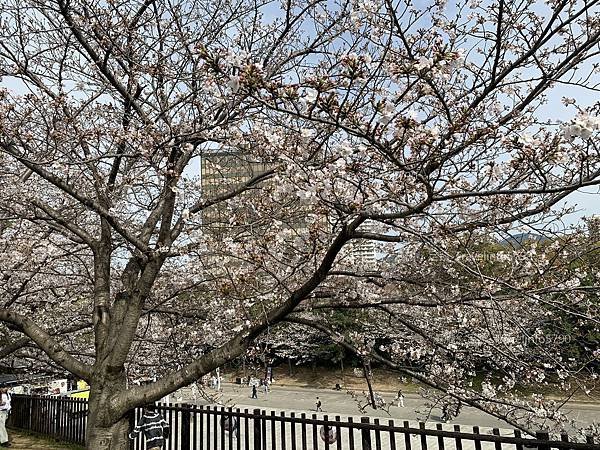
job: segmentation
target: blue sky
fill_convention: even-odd
[[[577,114],[577,110],[572,106],[567,107],[560,101],[564,97],[576,98],[579,107],[588,107],[598,101],[598,93],[577,86],[557,84],[554,88],[549,91],[547,95],[548,102],[538,110],[538,116],[543,119],[567,121],[573,118]],[[588,216],[600,214],[600,187],[593,187],[582,188],[568,197],[566,203],[569,205],[576,205],[577,212],[565,217],[564,221],[566,225],[576,224],[583,216]],[[581,68],[581,72],[586,72],[593,70],[590,62]],[[590,82],[597,81],[598,76],[595,76]]]

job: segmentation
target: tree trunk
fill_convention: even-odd
[[[92,380],[88,405],[89,410],[86,434],[86,449],[95,450],[129,450],[130,446],[130,441],[128,437],[129,429],[129,419],[127,415],[123,417],[116,417],[113,413],[113,409],[110,402],[111,398],[118,397],[119,392],[125,392],[125,376],[124,371],[107,377],[103,380]]]
[[[363,371],[365,379],[367,383],[368,389],[371,405],[373,409],[377,409],[377,406],[375,402],[374,392],[373,391],[371,381],[371,372],[370,363],[363,362]]]
[[[117,423],[107,426],[88,422],[86,441],[86,448],[92,450],[129,450],[130,446],[130,441],[128,437],[129,427],[129,422],[127,418],[119,420]]]

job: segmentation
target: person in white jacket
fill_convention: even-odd
[[[0,388],[0,447],[9,447],[11,446],[6,428],[6,422],[11,409],[11,397],[8,391],[8,388]]]
[[[404,396],[402,390],[399,390],[395,400],[396,400],[398,408],[399,407],[404,407]]]

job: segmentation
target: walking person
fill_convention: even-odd
[[[398,408],[399,407],[404,407],[404,396],[401,389],[399,389],[398,392],[396,399]]]
[[[252,391],[251,398],[253,399],[257,399],[257,389],[256,384],[252,384]]]
[[[382,396],[378,393],[375,393],[374,395],[375,401],[375,405],[379,408],[384,409],[386,405],[386,403]]]
[[[316,411],[318,412],[322,412],[322,403],[319,398],[320,397],[316,397]]]
[[[449,409],[448,405],[444,404],[441,409],[442,413],[441,414],[441,421],[445,423],[449,421],[450,420],[450,416]]]
[[[11,397],[8,392],[8,388],[0,388],[0,446],[3,447],[11,447],[11,446],[6,428],[6,422],[8,418],[11,408]]]
[[[146,445],[148,450],[160,450],[169,436],[169,425],[160,413],[157,412],[154,404],[149,404],[144,407],[143,414],[134,429],[129,435],[130,439],[134,439],[141,432],[143,432],[146,440]]]
[[[263,383],[263,389],[265,396],[269,393],[269,383],[268,379],[265,379]]]

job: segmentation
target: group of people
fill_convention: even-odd
[[[373,403],[378,408],[382,408],[382,409],[386,407],[386,402],[384,398],[378,393],[374,393],[373,398],[369,400],[369,404]],[[390,406],[404,407],[404,395],[401,390],[399,390],[396,397],[392,400]]]
[[[269,379],[265,379],[260,381],[264,394],[266,395],[269,393],[271,381]],[[256,399],[258,398],[257,393],[257,384],[250,381],[249,384],[251,384],[251,397],[252,399]]]
[[[266,396],[269,392],[270,386],[270,380],[266,379],[261,380],[261,385],[264,393]],[[258,391],[257,384],[251,382],[251,399],[258,399]],[[322,403],[318,396],[315,403],[317,412],[322,412]]]
[[[219,391],[221,390],[221,377],[220,375],[216,376],[213,375],[210,379],[210,388]]]

